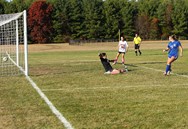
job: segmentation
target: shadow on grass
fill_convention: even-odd
[[[92,67],[78,68],[74,67],[74,68],[69,66],[69,67],[64,68],[60,68],[59,70],[56,68],[53,69],[52,67],[48,68],[41,67],[39,71],[37,70],[32,69],[31,71],[35,71],[30,73],[30,76],[38,76],[51,75],[49,76],[54,75],[61,75],[77,73],[89,72],[91,73],[92,71],[101,70],[99,69],[103,70],[102,66],[97,65],[99,66],[98,67],[94,66],[96,67]],[[136,67],[137,68],[139,68],[140,65],[145,64],[165,64],[165,62],[144,62],[140,63],[130,64],[126,64],[124,65],[128,67],[128,71],[130,72],[137,71]],[[123,63],[118,62],[117,65],[113,65],[111,66],[115,69],[122,69],[125,67],[121,64]],[[186,75],[188,74],[188,73],[181,73],[179,74]]]
[[[142,63],[135,63],[138,64],[165,64],[167,62],[144,62]]]

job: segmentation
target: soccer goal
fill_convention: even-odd
[[[0,76],[8,76],[24,74],[27,76],[28,76],[28,55],[27,36],[27,26],[26,15],[26,11],[23,11],[23,12],[12,14],[6,14],[0,15]]]

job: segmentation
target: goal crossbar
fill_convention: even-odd
[[[23,16],[23,11],[22,13],[10,14],[4,15],[0,15],[0,26],[4,25],[14,20],[17,20],[22,14]]]

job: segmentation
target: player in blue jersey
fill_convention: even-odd
[[[164,74],[165,75],[169,75],[171,71],[171,65],[174,61],[178,59],[178,56],[183,56],[183,49],[181,44],[177,39],[175,35],[171,35],[170,37],[169,35],[169,39],[170,43],[169,41],[167,48],[163,50],[163,52],[168,51],[168,57],[167,61],[166,70]]]

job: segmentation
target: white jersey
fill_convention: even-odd
[[[125,41],[119,41],[119,52],[126,52],[126,50],[128,47],[128,43]]]

